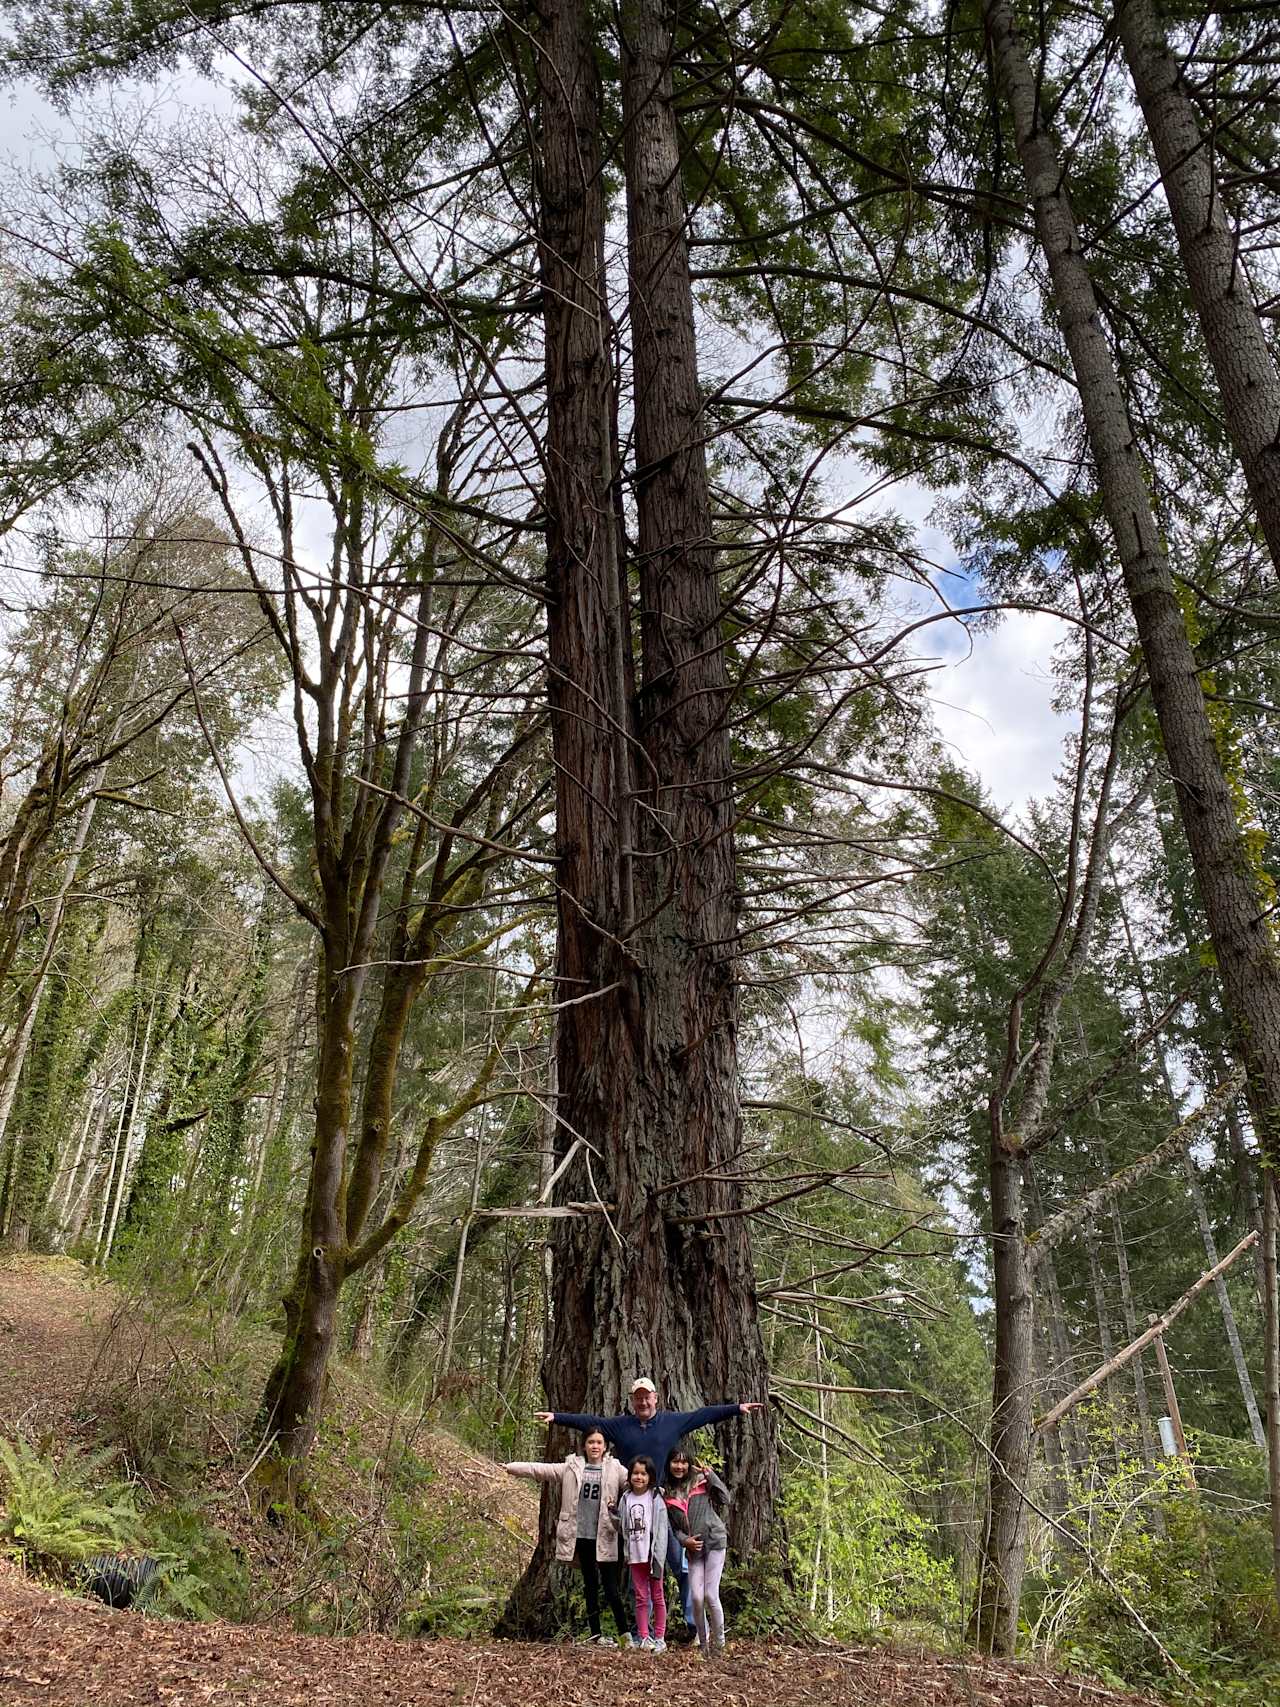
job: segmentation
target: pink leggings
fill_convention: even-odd
[[[650,1603],[653,1609],[653,1636],[660,1640],[665,1639],[666,1621],[666,1608],[663,1579],[661,1575],[655,1577],[650,1574],[650,1567],[647,1563],[633,1563],[629,1566],[636,1607],[636,1625],[639,1637],[642,1641],[650,1636]]]

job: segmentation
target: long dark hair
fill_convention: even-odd
[[[669,1495],[674,1493],[682,1497],[702,1468],[695,1460],[692,1454],[688,1452],[681,1446],[677,1446],[668,1458],[664,1482],[664,1491]],[[675,1457],[682,1457],[689,1466],[684,1477],[677,1478],[671,1468],[671,1460]]]
[[[628,1486],[630,1488],[630,1479],[632,1470],[638,1465],[646,1470],[649,1478],[648,1489],[660,1493],[661,1489],[656,1465],[651,1457],[643,1455],[638,1455],[629,1463],[627,1472]]]

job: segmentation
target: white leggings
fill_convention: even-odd
[[[724,1617],[719,1595],[719,1587],[726,1557],[725,1549],[687,1554],[689,1580],[695,1626],[700,1646],[705,1650],[711,1645],[722,1646],[724,1641]]]

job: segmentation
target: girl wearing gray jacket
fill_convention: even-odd
[[[620,1533],[635,1599],[640,1649],[665,1652],[666,1608],[663,1577],[666,1563],[668,1518],[654,1460],[641,1455],[632,1462],[628,1476],[628,1484],[616,1506],[610,1506],[608,1514],[615,1529]],[[652,1610],[652,1633],[649,1625]]]
[[[718,1592],[727,1550],[727,1530],[722,1516],[730,1501],[728,1490],[714,1471],[692,1462],[683,1448],[678,1446],[669,1457],[664,1493],[671,1528],[676,1532],[686,1551],[695,1627],[701,1652],[709,1658],[724,1651],[724,1616]]]

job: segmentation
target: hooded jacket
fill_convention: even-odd
[[[666,1567],[669,1527],[667,1511],[660,1486],[650,1491],[656,1492],[649,1538],[649,1568],[651,1577],[661,1577]],[[616,1535],[622,1536],[622,1555],[630,1565],[644,1562],[629,1558],[624,1524],[625,1490],[617,1511],[607,1510],[601,1515],[601,1529],[608,1522]]]
[[[557,1561],[572,1562],[576,1554],[578,1505],[586,1461],[582,1454],[568,1454],[563,1463],[518,1461],[504,1464],[503,1468],[510,1474],[548,1483],[560,1482],[561,1502],[556,1526],[555,1547]],[[627,1471],[618,1458],[606,1455],[601,1464],[601,1508],[596,1540],[597,1561],[612,1562],[618,1559],[618,1530],[608,1511],[609,1505],[618,1501],[626,1485]]]
[[[714,1471],[693,1469],[686,1490],[668,1489],[665,1494],[671,1526],[681,1538],[696,1537],[702,1541],[704,1552],[723,1551],[727,1546],[727,1530],[722,1518],[731,1498],[726,1486]]]

